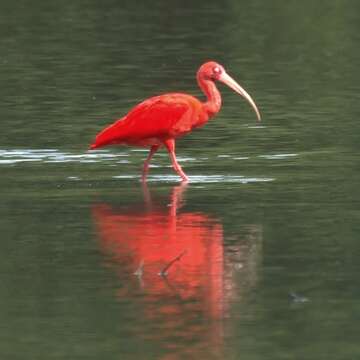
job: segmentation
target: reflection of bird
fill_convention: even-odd
[[[182,297],[187,298],[195,297],[201,299],[204,309],[206,303],[213,316],[221,317],[221,306],[223,266],[223,231],[221,223],[215,218],[204,213],[179,211],[184,203],[183,197],[187,184],[183,183],[179,186],[172,189],[169,206],[153,201],[145,183],[143,188],[145,200],[145,207],[136,205],[123,209],[104,204],[98,204],[93,207],[93,214],[98,230],[102,249],[107,253],[114,255],[116,259],[123,259],[121,264],[127,263],[129,273],[137,272],[147,284],[147,290],[152,294],[167,294],[168,290],[163,278],[159,274],[167,272],[172,285],[181,291]]]
[[[223,82],[246,99],[256,112],[258,120],[260,121],[260,114],[255,103],[247,92],[225,72],[224,68],[216,62],[211,61],[202,65],[197,73],[197,81],[207,98],[205,102],[201,102],[193,96],[182,93],[169,93],[149,98],[136,106],[125,116],[106,128],[96,136],[95,142],[89,148],[94,149],[108,145],[121,144],[150,147],[150,151],[143,167],[143,181],[147,175],[150,161],[155,152],[163,145],[167,148],[175,171],[180,175],[183,181],[187,182],[188,178],[177,161],[175,153],[175,139],[188,133],[194,129],[203,125],[221,109],[221,96],[215,85],[215,80]]]
[[[125,204],[123,197],[112,203],[97,203],[92,206],[93,219],[100,248],[104,255],[104,265],[116,271],[118,279],[115,286],[118,299],[123,304],[132,304],[137,310],[135,320],[124,326],[135,330],[138,338],[157,342],[155,348],[160,349],[165,344],[165,356],[160,359],[185,358],[202,359],[225,358],[223,354],[223,343],[226,321],[234,312],[235,318],[239,313],[239,302],[258,282],[258,270],[261,257],[262,229],[259,225],[244,225],[241,236],[232,236],[224,248],[224,232],[221,220],[213,214],[199,210],[195,211],[185,207],[188,184],[184,182],[172,188],[170,197],[150,193],[145,181],[143,185],[144,201]],[[242,312],[247,312],[249,308],[246,304]],[[231,304],[237,304],[232,311]]]
[[[118,296],[123,300],[129,299],[137,304],[141,304],[141,329],[136,330],[139,337],[144,336],[148,340],[171,344],[171,354],[180,353],[175,358],[210,358],[199,355],[207,350],[210,343],[212,353],[222,351],[222,344],[224,305],[224,281],[223,230],[221,222],[215,217],[206,213],[180,210],[185,203],[186,182],[173,188],[169,199],[153,198],[144,182],[143,186],[145,203],[116,206],[104,203],[94,205],[92,210],[97,230],[100,247],[104,253],[110,255],[105,265],[116,269],[119,277]],[[186,344],[183,349],[178,346],[179,336],[182,344]],[[169,276],[159,276],[159,272],[167,272]],[[178,257],[178,261],[169,266]]]

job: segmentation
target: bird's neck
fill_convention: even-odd
[[[200,87],[204,93],[206,95],[207,99],[203,105],[204,106],[204,110],[208,113],[209,116],[212,116],[219,112],[221,105],[222,102],[220,93],[217,88],[214,82],[210,80],[198,79],[198,83]]]

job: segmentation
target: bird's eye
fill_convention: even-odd
[[[220,76],[222,72],[222,70],[219,66],[215,66],[212,70],[213,71],[212,74],[211,78],[215,80],[219,79]]]

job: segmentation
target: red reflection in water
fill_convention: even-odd
[[[118,294],[122,298],[136,298],[142,305],[147,329],[141,329],[142,336],[158,340],[178,356],[187,354],[193,356],[207,351],[215,354],[221,352],[223,335],[223,319],[227,301],[232,297],[231,268],[224,265],[223,235],[222,224],[215,218],[204,213],[179,211],[182,205],[186,183],[173,188],[170,198],[170,204],[154,205],[147,188],[144,188],[145,203],[131,208],[115,208],[105,204],[93,205],[93,213],[99,236],[100,245],[104,253],[111,255],[111,265],[116,267],[120,277],[124,282],[124,273],[129,275]],[[170,266],[167,277],[161,277],[158,273],[180,254],[181,258]],[[133,274],[139,267],[143,270],[140,278]],[[136,295],[140,288],[141,296]]]

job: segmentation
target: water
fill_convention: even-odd
[[[359,3],[352,1],[286,3],[257,1],[196,2],[160,1],[155,3],[108,0],[98,4],[83,1],[51,3],[0,2],[0,96],[0,157],[1,299],[0,351],[2,358],[71,359],[192,359],[353,359],[358,357],[359,309],[359,176],[358,165],[359,141]],[[263,126],[255,126],[255,116],[250,107],[229,89],[219,86],[223,96],[223,109],[214,121],[177,142],[178,159],[192,182],[186,186],[172,172],[166,152],[155,154],[147,187],[140,184],[140,169],[147,152],[125,147],[88,152],[87,148],[97,132],[146,97],[168,91],[185,91],[201,97],[194,78],[198,65],[210,58],[218,60],[255,99],[263,116]],[[165,269],[168,276],[158,275]]]

